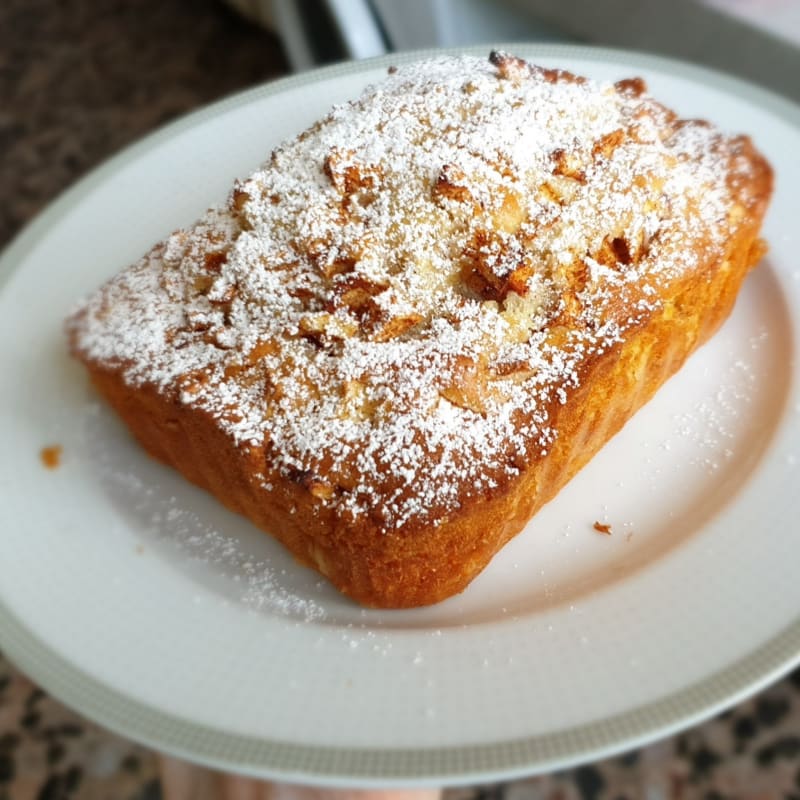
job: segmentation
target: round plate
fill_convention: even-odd
[[[514,45],[507,48],[538,62],[606,80],[643,74],[654,95],[686,116],[708,117],[730,131],[748,130],[776,168],[777,188],[765,231],[771,254],[748,279],[733,316],[721,331],[461,595],[435,607],[401,612],[366,611],[348,602],[264,535],[143,454],[88,386],[82,369],[67,356],[61,323],[77,298],[145,252],[151,244],[224,197],[234,177],[251,172],[275,145],[382,75],[388,65],[429,54],[418,53],[322,69],[247,92],[172,124],[113,159],[62,197],[17,240],[3,258],[0,300],[0,439],[4,444],[0,458],[0,642],[12,660],[55,695],[108,727],[167,752],[240,773],[338,785],[452,784],[500,779],[550,769],[628,748],[697,721],[773,680],[799,660],[800,644],[798,553],[800,418],[797,354],[800,347],[800,268],[796,194],[800,181],[800,110],[771,94],[715,73],[653,57],[575,47]],[[61,467],[45,469],[39,451],[55,443],[63,448]],[[611,536],[597,532],[595,521],[611,525]]]

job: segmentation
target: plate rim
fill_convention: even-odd
[[[781,678],[800,662],[800,619],[754,650],[723,669],[679,691],[621,713],[588,723],[534,736],[463,746],[408,748],[345,748],[300,744],[225,732],[179,717],[130,698],[80,671],[32,634],[0,602],[0,629],[3,635],[3,651],[15,665],[54,696],[94,722],[119,735],[152,749],[203,766],[256,778],[332,788],[395,788],[452,787],[517,779],[576,766],[637,748],[699,723],[736,704]],[[694,713],[685,714],[685,704],[694,705]],[[235,761],[225,754],[236,752]]]
[[[359,787],[416,786],[452,786],[518,778],[565,767],[640,746],[706,719],[778,679],[800,662],[800,613],[792,624],[724,668],[680,690],[615,715],[578,726],[522,738],[463,746],[376,749],[306,745],[224,732],[159,710],[133,699],[81,671],[26,628],[0,596],[0,645],[10,660],[54,696],[104,727],[156,750],[209,766],[254,776],[315,785]],[[524,52],[527,57],[580,59],[663,72],[695,80],[779,116],[800,130],[800,106],[772,91],[718,71],[658,55],[592,46],[520,42],[410,51],[358,61],[343,62],[249,88],[183,116],[159,128],[104,161],[54,199],[11,241],[0,257],[0,291],[49,228],[111,176],[170,139],[228,111],[300,87],[338,77],[438,55],[481,54],[493,48]]]

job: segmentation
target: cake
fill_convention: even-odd
[[[389,70],[387,77],[272,152],[267,161],[192,226],[174,232],[82,302],[67,323],[71,350],[145,449],[282,542],[301,563],[322,572],[342,593],[367,606],[398,608],[435,603],[460,592],[728,316],[744,277],[765,252],[759,233],[772,185],[771,168],[746,136],[726,136],[705,121],[683,119],[651,97],[640,78],[604,84],[494,51],[489,58],[439,57]]]

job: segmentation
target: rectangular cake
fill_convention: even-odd
[[[273,151],[267,162],[189,228],[176,231],[87,299],[68,321],[69,343],[97,386],[147,450],[281,541],[300,561],[324,574],[338,589],[368,607],[407,607],[434,603],[461,591],[720,324],[729,314],[743,279],[765,250],[758,234],[772,187],[771,169],[746,136],[726,137],[705,121],[684,120],[651,98],[640,78],[605,85],[494,51],[488,59],[442,57],[390,70],[387,78]]]

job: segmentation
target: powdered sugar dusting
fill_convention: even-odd
[[[760,377],[755,367],[758,361],[746,356],[732,356],[724,377],[718,384],[712,394],[698,401],[675,417],[677,425],[675,433],[691,442],[693,446],[693,455],[689,461],[690,465],[701,468],[708,473],[716,472],[723,463],[732,459],[737,455],[734,447],[741,416],[750,412],[750,408],[757,397],[756,390]],[[757,351],[765,346],[768,340],[768,332],[764,329],[750,337],[749,344],[751,351]],[[667,441],[662,443],[662,447],[670,445]]]
[[[183,404],[209,410],[237,443],[265,450],[265,486],[280,476],[311,480],[317,501],[346,516],[372,515],[386,529],[417,521],[437,523],[468,496],[479,496],[515,476],[524,461],[547,454],[555,436],[549,417],[579,383],[580,365],[594,353],[603,352],[657,307],[658,287],[695,265],[701,249],[686,247],[686,239],[718,253],[729,226],[731,169],[737,147],[705,124],[681,124],[633,81],[607,86],[530,66],[509,56],[494,54],[490,63],[470,58],[441,58],[401,68],[354,102],[336,108],[311,130],[277,148],[261,169],[237,185],[224,205],[210,210],[194,227],[177,232],[92,297],[72,324],[75,347],[90,359],[122,366],[129,384],[153,383]]]
[[[296,592],[288,588],[284,571],[266,559],[256,557],[246,551],[238,540],[214,528],[189,509],[182,506],[175,497],[166,497],[158,493],[135,473],[112,470],[106,471],[106,479],[117,485],[138,504],[133,510],[143,514],[143,529],[149,534],[163,539],[195,562],[209,565],[220,578],[224,579],[230,596],[247,609],[272,613],[287,618],[307,622],[324,620],[327,616],[323,606],[307,593]]]

